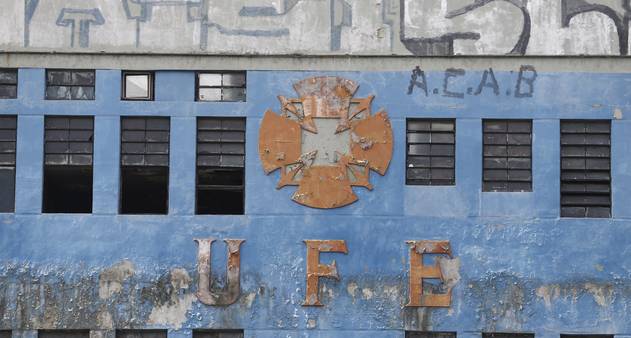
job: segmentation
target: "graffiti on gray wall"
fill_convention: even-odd
[[[23,0],[24,30],[23,41],[11,41],[9,45],[38,48],[92,48],[100,50],[132,51],[161,50],[179,52],[205,51],[215,53],[305,54],[314,53],[336,54],[357,53],[387,55],[570,55],[594,54],[611,55],[629,55],[629,22],[631,18],[631,0],[551,0],[544,3],[525,0],[244,0],[225,1],[213,0],[122,0],[118,1],[90,0],[74,3],[70,9],[61,2],[44,2],[37,0]],[[0,9],[16,12],[15,6],[0,2]]]
[[[535,82],[538,76],[535,68],[531,65],[522,65],[517,72],[509,72],[516,75],[511,77],[511,81],[501,86],[492,68],[484,70],[481,75],[474,78],[468,77],[465,69],[449,68],[445,70],[440,84],[430,84],[425,72],[418,65],[411,73],[409,85],[407,89],[407,94],[412,95],[415,90],[426,97],[433,95],[439,95],[445,97],[463,99],[467,96],[477,96],[482,94],[487,91],[496,96],[504,95],[519,98],[532,98],[535,90]]]
[[[88,9],[81,9],[63,8],[59,14],[56,22],[57,26],[70,27],[71,30],[70,47],[76,46],[77,42],[80,47],[85,48],[89,46],[90,26],[93,25],[103,25],[105,21],[99,9],[98,8]]]

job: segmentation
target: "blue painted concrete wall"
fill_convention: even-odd
[[[466,94],[462,99],[441,96],[444,72],[428,72],[429,96],[416,89],[408,95],[410,71],[329,73],[248,71],[247,103],[194,102],[194,71],[156,71],[155,102],[120,101],[121,71],[97,70],[96,101],[44,101],[45,69],[19,69],[19,99],[0,101],[0,114],[18,114],[16,213],[0,214],[0,328],[23,330],[62,328],[110,329],[117,328],[168,328],[173,337],[188,336],[193,328],[244,328],[247,337],[403,337],[405,330],[455,331],[461,337],[477,337],[481,331],[535,332],[538,337],[557,337],[562,332],[631,334],[631,146],[631,94],[628,90],[630,74],[539,73],[532,98],[518,98],[504,91],[515,88],[517,72],[494,72],[502,89],[497,97],[488,87],[480,96]],[[383,108],[389,112],[395,137],[393,158],[386,176],[372,175],[373,191],[355,188],[360,200],[344,208],[329,210],[308,209],[289,200],[294,188],[275,189],[279,173],[265,176],[258,158],[258,128],[265,109],[280,110],[276,95],[295,96],[291,83],[313,75],[339,75],[359,82],[358,98],[374,93],[373,111]],[[559,119],[612,119],[616,108],[624,114],[612,122],[612,153],[613,219],[559,219]],[[95,115],[94,202],[92,215],[41,214],[43,150],[44,115]],[[195,129],[197,116],[247,116],[246,185],[245,216],[194,215],[195,185]],[[171,116],[169,215],[118,215],[120,115]],[[481,120],[485,118],[533,119],[533,193],[481,193],[482,141]],[[456,185],[447,187],[405,186],[405,119],[413,117],[457,118]],[[461,261],[450,309],[407,308],[408,249],[405,240],[450,239],[455,257]],[[227,307],[209,307],[196,301],[196,237],[243,238],[241,265],[242,294],[237,303]],[[323,308],[304,308],[306,252],[303,239],[343,239],[350,254],[322,254],[323,264],[336,259],[341,281],[321,280]],[[465,76],[451,80],[450,88],[461,91],[479,84],[482,72],[469,70]],[[225,270],[225,247],[218,241],[213,247],[213,273],[220,280]]]

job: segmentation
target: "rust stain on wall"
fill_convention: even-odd
[[[374,115],[370,114],[373,95],[363,98],[352,98],[359,86],[356,82],[339,77],[312,77],[295,83],[294,88],[300,97],[296,98],[279,97],[282,116],[269,110],[265,114],[260,128],[259,141],[259,153],[264,171],[268,174],[277,169],[282,169],[277,189],[289,185],[299,186],[291,198],[296,202],[306,206],[325,209],[341,207],[355,202],[358,198],[353,191],[352,186],[363,187],[372,190],[370,182],[370,169],[384,176],[392,158],[393,144],[392,128],[386,111],[381,111]],[[304,141],[300,129],[307,133],[318,134],[322,143],[333,142],[334,135],[350,130],[347,141],[349,151],[345,153],[335,152],[333,163],[317,164],[318,150],[301,150]],[[337,119],[338,123],[334,131],[319,130],[315,119]]]
[[[322,306],[319,297],[319,278],[324,277],[339,280],[339,276],[335,260],[330,264],[320,264],[320,252],[337,252],[347,254],[348,250],[344,240],[304,240],[307,247],[307,262],[306,297],[303,306]]]
[[[410,246],[409,257],[410,261],[409,282],[409,300],[406,306],[411,307],[449,307],[451,304],[451,294],[454,282],[452,281],[459,278],[459,274],[456,278],[454,273],[450,271],[451,278],[448,284],[439,263],[429,266],[424,264],[423,257],[426,254],[439,254],[452,256],[450,241],[436,241],[424,240],[422,241],[406,241]],[[445,293],[431,293],[424,290],[424,279],[437,279],[441,280],[447,289]],[[445,267],[452,270],[449,264]]]
[[[207,238],[205,239],[194,239],[198,244],[198,253],[197,257],[198,271],[198,286],[197,297],[199,301],[207,305],[220,306],[224,306],[232,304],[236,302],[240,294],[240,246],[246,240],[238,239],[228,239],[224,240],[228,248],[227,269],[227,281],[224,290],[211,290],[210,280],[211,272],[211,249],[212,243],[216,240],[213,238]]]

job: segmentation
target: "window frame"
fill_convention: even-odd
[[[245,214],[246,170],[246,162],[247,142],[246,138],[247,128],[247,121],[246,117],[198,116],[196,119],[196,133],[195,166],[195,215],[241,215]],[[199,142],[199,134],[200,130],[199,125],[200,120],[204,120],[205,119],[215,119],[222,122],[226,120],[242,120],[244,125],[243,131],[244,135],[243,142],[243,167],[213,166],[207,166],[199,165],[199,156],[200,158],[199,147],[200,143],[209,143],[207,142]],[[200,189],[199,178],[200,169],[215,169],[229,171],[234,171],[241,170],[241,185],[234,185],[230,184],[226,185],[203,185],[209,188],[221,191],[240,191],[242,194],[242,212],[237,214],[221,213],[223,214],[203,213],[199,213],[199,193]],[[217,144],[223,144],[223,141],[218,141]],[[223,129],[219,129],[221,132]]]
[[[501,193],[505,192],[512,193],[529,193],[533,192],[534,181],[533,172],[533,119],[500,119],[492,118],[490,119],[482,119],[482,176],[481,187],[483,193]],[[513,158],[525,158],[527,157],[510,156],[508,153],[508,142],[504,145],[507,147],[506,156],[493,156],[485,154],[485,146],[502,146],[497,144],[486,144],[486,134],[498,134],[507,136],[511,134],[525,134],[521,132],[510,133],[508,123],[513,122],[525,122],[529,123],[529,131],[530,141],[528,145],[530,148],[528,159],[530,160],[530,169],[512,169],[508,168],[509,159]],[[512,180],[507,176],[506,180],[502,181],[498,180],[485,180],[485,174],[487,170],[501,170],[503,169],[491,168],[487,168],[484,161],[488,158],[501,158],[507,160],[507,167],[505,170],[508,172],[512,170],[530,170],[529,190],[511,190],[509,187],[511,182],[526,182]],[[507,130],[504,132],[485,132],[485,122],[502,122],[507,123]],[[507,186],[506,190],[488,190],[484,187],[486,182],[505,182]],[[518,147],[525,146],[517,144]]]
[[[421,117],[409,117],[405,119],[406,129],[405,137],[406,135],[405,180],[405,185],[408,186],[431,187],[455,187],[457,183],[456,171],[457,163],[456,155],[457,155],[457,118],[443,118]],[[409,150],[410,143],[408,140],[408,136],[410,133],[409,127],[410,122],[414,122],[417,121],[426,121],[430,123],[430,129],[427,133],[432,133],[431,126],[431,122],[449,122],[453,123],[453,130],[452,132],[454,137],[453,148],[453,169],[453,179],[451,184],[435,184],[431,183],[432,179],[429,179],[430,183],[426,184],[417,183],[413,183],[408,177],[409,162],[410,156],[426,156],[424,155],[410,155]],[[430,154],[426,157],[429,157],[431,162],[431,157],[450,157],[448,156],[435,156]],[[429,168],[431,173],[431,163]],[[433,143],[424,143],[430,145]]]
[[[121,115],[119,120],[120,125],[119,144],[119,154],[120,154],[118,163],[119,177],[119,185],[118,190],[119,194],[118,199],[118,215],[169,215],[170,199],[171,150],[171,116],[155,116]],[[146,121],[150,119],[164,119],[168,121],[168,128],[167,155],[167,165],[149,165],[145,164],[139,165],[138,164],[128,165],[123,164],[123,158],[124,154],[123,149],[123,134],[125,130],[138,130],[136,129],[123,129],[123,120],[127,118],[136,119],[140,119],[144,120],[145,126],[143,130],[146,134],[147,128]],[[162,168],[166,168],[166,178],[165,207],[164,212],[157,213],[153,212],[123,212],[123,171],[125,167],[130,168],[146,168],[151,169]],[[146,145],[148,143],[146,135],[145,136],[142,143]],[[146,156],[146,150],[141,155]],[[127,142],[130,143],[141,143],[139,142]]]
[[[612,130],[613,124],[611,119],[560,119],[559,122],[559,202],[559,218],[564,219],[613,219],[613,188],[612,165],[612,153],[613,147]],[[564,206],[563,197],[568,194],[572,195],[577,192],[569,192],[564,194],[563,189],[564,180],[563,175],[564,174],[563,163],[563,158],[572,158],[572,156],[564,156],[563,131],[563,123],[608,123],[608,142],[607,146],[609,150],[607,160],[608,158],[608,191],[609,205],[608,203],[609,212],[608,216],[588,216],[587,204],[584,206],[585,210],[584,216],[564,216],[563,210]],[[584,144],[584,147],[600,147],[604,145]],[[577,158],[589,159],[590,158],[600,158],[596,156],[585,156]],[[594,171],[605,171],[601,169],[590,169]],[[577,146],[574,144],[568,144],[567,147]],[[582,134],[580,133],[574,133],[566,132],[566,134]],[[586,168],[582,170],[586,173],[589,169]],[[592,132],[591,134],[605,134],[606,133],[596,133]],[[583,184],[587,184],[588,180],[585,179]],[[583,135],[590,134],[586,130]],[[578,171],[571,169],[565,169],[568,171]],[[567,207],[577,207],[571,205]],[[593,180],[590,184],[594,184]],[[588,195],[588,192],[583,193]]]
[[[121,71],[121,100],[126,101],[154,101],[155,97],[155,71],[147,71],[125,70]],[[126,76],[137,76],[139,75],[144,75],[148,76],[148,97],[138,97],[130,98],[126,97]]]
[[[95,125],[95,116],[91,115],[44,115],[44,122],[43,162],[42,181],[42,193],[41,210],[42,214],[93,214],[94,190],[94,147]],[[50,205],[47,209],[46,189],[47,185],[46,177],[48,172],[47,167],[54,171],[63,168],[69,168],[71,171],[76,170],[80,171],[85,170],[89,170],[90,186],[90,198],[89,208],[83,211],[58,211],[50,210]],[[64,141],[47,141],[46,138],[47,131],[58,131],[63,130],[68,132],[68,138]],[[70,131],[76,131],[80,132],[91,131],[91,139],[88,141],[70,141]],[[71,143],[90,143],[91,149],[89,153],[70,153]],[[46,128],[47,119],[61,119],[68,119],[68,128]],[[91,120],[91,129],[81,128],[72,128],[70,125],[73,118]],[[67,156],[65,164],[47,164],[47,155],[63,155],[64,153]],[[65,153],[53,152],[47,151],[46,146],[50,143],[66,143]],[[90,156],[90,164],[71,164],[70,155]]]
[[[6,165],[0,164],[0,167],[12,168],[13,172],[13,187],[12,191],[13,203],[12,207],[6,211],[0,211],[0,214],[5,213],[14,213],[15,211],[16,196],[17,166],[17,147],[18,139],[17,135],[19,124],[18,126],[19,120],[17,115],[8,115],[0,114],[0,118],[9,118],[9,119],[13,118],[15,121],[15,131],[16,135],[13,141],[7,140],[9,141],[0,141],[1,142],[12,142],[15,144],[12,153],[7,152],[1,154],[13,154],[13,165]],[[0,130],[14,130],[10,128],[3,128],[2,129],[0,125]]]
[[[45,90],[44,92],[45,100],[54,101],[96,101],[96,69],[81,69],[59,68],[46,68],[45,73]],[[71,73],[71,79],[74,72],[93,72],[94,83],[91,85],[76,85],[72,84],[68,85],[61,85],[49,84],[49,72],[64,72],[66,71]],[[48,88],[51,86],[61,87],[60,86],[73,88],[76,87],[92,87],[94,92],[93,98],[89,99],[74,99],[72,98],[68,99],[54,98],[50,98],[48,94]]]
[[[220,70],[210,71],[195,71],[195,101],[198,102],[247,102],[247,71],[229,70],[224,71]],[[200,99],[200,88],[217,88],[221,90],[221,100],[204,100]],[[244,93],[243,100],[224,100],[223,88],[242,88]],[[205,74],[221,75],[221,85],[217,86],[200,86],[200,76]],[[223,83],[225,74],[243,74],[244,79],[243,86],[225,86]]]
[[[4,87],[11,86],[15,87],[15,96],[13,97],[0,97],[1,100],[6,100],[17,99],[19,94],[18,92],[19,82],[19,69],[17,68],[0,68],[0,72],[13,71],[15,72],[16,78],[15,83],[4,83],[0,82],[0,87]]]

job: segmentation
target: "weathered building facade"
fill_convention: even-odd
[[[22,338],[88,335],[92,337],[222,337],[413,337],[437,334],[477,337],[489,334],[529,334],[544,338],[576,334],[631,335],[631,209],[631,154],[629,28],[631,5],[628,0],[162,0],[18,0],[1,2],[0,48],[0,336]]]

